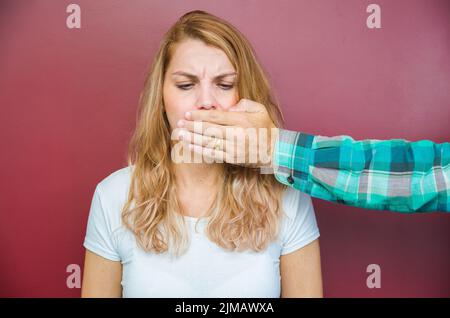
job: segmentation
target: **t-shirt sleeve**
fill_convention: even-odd
[[[86,234],[83,246],[89,250],[107,259],[114,261],[120,261],[121,259],[117,251],[116,244],[111,225],[111,216],[103,206],[101,191],[99,185],[97,185],[92,200],[88,220]]]
[[[305,246],[317,239],[320,235],[316,220],[311,198],[310,196],[294,189],[288,189],[291,193],[288,198],[287,203],[285,206],[286,217],[282,237],[283,237],[281,255],[285,255]]]

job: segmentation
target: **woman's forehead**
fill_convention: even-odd
[[[189,39],[178,44],[174,49],[169,68],[174,72],[179,71],[187,72],[199,76],[205,75],[208,76],[215,76],[219,73],[236,71],[225,53],[220,49],[206,44],[199,40]]]

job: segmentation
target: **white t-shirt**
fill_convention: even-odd
[[[84,245],[87,249],[107,259],[122,262],[122,277],[123,297],[240,297],[245,298],[280,297],[280,255],[288,254],[310,243],[319,237],[319,233],[310,196],[291,188],[286,189],[283,199],[283,208],[286,215],[282,220],[279,237],[269,245],[267,249],[261,252],[248,251],[242,252],[232,252],[224,250],[209,240],[203,231],[208,219],[201,218],[194,229],[197,218],[184,217],[189,225],[191,241],[186,253],[177,258],[171,257],[167,254],[148,253],[139,248],[133,234],[121,224],[121,210],[127,198],[132,168],[126,167],[109,175],[97,185],[92,200]]]

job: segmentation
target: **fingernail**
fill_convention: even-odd
[[[185,130],[181,130],[179,133],[178,138],[179,140],[183,140],[184,139],[186,135],[186,131]]]
[[[191,118],[191,112],[186,112],[185,114],[185,118],[190,120]]]
[[[182,127],[183,127],[185,123],[184,120],[180,119],[177,123],[177,126]]]

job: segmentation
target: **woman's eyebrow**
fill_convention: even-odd
[[[172,75],[178,75],[185,76],[192,79],[197,79],[197,76],[193,74],[188,73],[183,71],[175,71],[177,72],[173,72]],[[220,74],[216,76],[215,75],[215,79],[218,79],[223,78],[229,76],[236,76],[237,74],[237,72],[228,72],[226,73]]]

